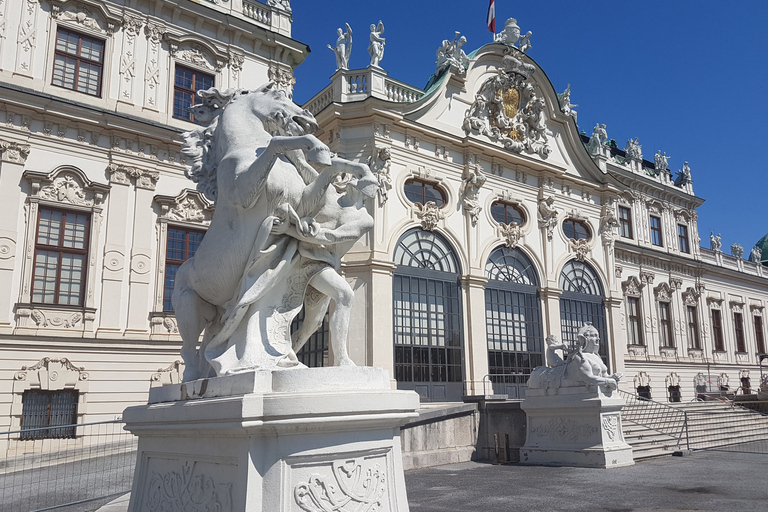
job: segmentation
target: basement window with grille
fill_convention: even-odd
[[[75,425],[77,421],[77,405],[80,391],[74,390],[46,391],[42,390],[28,390],[23,392],[22,398],[21,439],[28,440],[52,438],[56,439],[75,438]]]

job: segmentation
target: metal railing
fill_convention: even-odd
[[[615,390],[624,399],[628,407],[623,408],[621,413],[623,421],[630,422],[669,436],[677,441],[677,449],[690,450],[689,441],[688,416],[686,412],[671,406],[635,395],[621,390]]]
[[[123,429],[123,421],[113,421],[0,432],[0,444],[4,457],[0,457],[0,512],[41,511],[68,505],[113,497],[130,491],[136,459],[137,438]]]

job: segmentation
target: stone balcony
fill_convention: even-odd
[[[199,0],[198,3],[205,5],[212,9],[222,12],[237,18],[243,19],[255,25],[291,38],[291,30],[292,18],[291,13],[278,6],[271,6],[266,3],[253,0],[231,0],[227,2],[220,2],[212,0]]]
[[[426,94],[423,90],[393,79],[389,78],[386,71],[378,67],[370,66],[368,68],[355,70],[337,70],[331,78],[331,83],[303,105],[315,116],[332,102],[345,103],[361,101],[369,97],[373,97],[396,103],[412,103],[422,98]]]

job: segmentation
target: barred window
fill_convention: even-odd
[[[56,210],[48,208],[40,208],[38,217],[32,295],[32,303],[82,306],[85,295],[86,264],[88,257],[90,215],[78,212]]]
[[[21,439],[26,440],[52,438],[75,438],[75,425],[77,421],[77,406],[79,394],[77,390],[48,391],[44,390],[28,390],[23,392],[22,398]]]
[[[85,35],[62,28],[58,28],[54,59],[52,84],[57,86],[95,96],[101,96],[101,80],[105,42]]]
[[[175,283],[175,277],[178,270],[185,261],[194,255],[204,236],[205,232],[169,226],[167,237],[163,309],[166,311],[173,311],[172,296]]]
[[[214,77],[210,75],[176,64],[175,69],[174,97],[173,116],[175,118],[195,122],[191,108],[195,103],[196,93],[200,90],[206,90],[214,86]]]

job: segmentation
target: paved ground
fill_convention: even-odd
[[[744,453],[724,451],[701,451],[685,457],[665,457],[642,461],[631,467],[608,470],[573,468],[556,468],[516,465],[495,465],[479,463],[462,463],[406,472],[406,482],[411,512],[436,512],[591,511],[627,512],[634,511],[687,511],[768,512],[768,481],[767,474],[768,453],[762,453]],[[127,496],[122,496],[111,505],[97,509],[101,512],[126,512],[128,503]],[[97,510],[94,506],[80,510]]]

